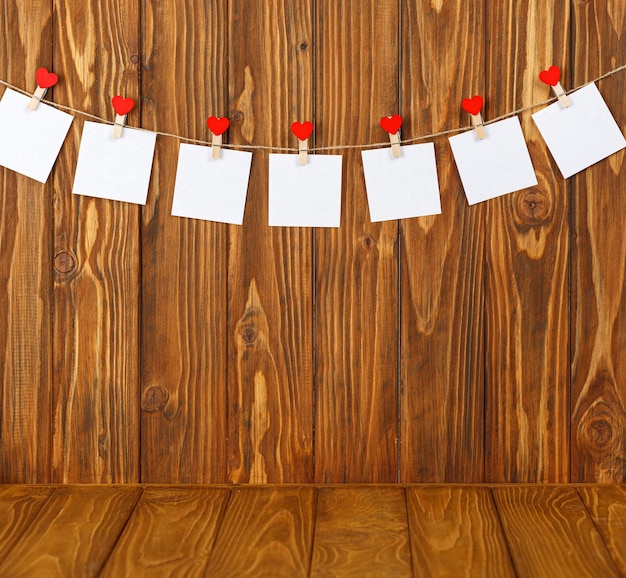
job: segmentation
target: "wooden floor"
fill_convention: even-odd
[[[590,485],[443,486],[88,486],[0,486],[0,577],[140,576],[283,577],[369,576],[532,577],[600,577],[626,576],[626,486]]]

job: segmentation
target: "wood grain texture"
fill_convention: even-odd
[[[487,284],[487,385],[486,482],[563,482],[568,480],[569,392],[568,308],[569,304],[569,204],[566,186],[528,112],[519,118],[536,170],[539,185],[487,202],[487,224],[488,238],[486,258]],[[524,3],[506,2],[490,3],[487,14],[490,41],[488,57],[487,119],[549,98],[548,87],[538,80],[538,73],[552,64],[567,62],[569,7],[568,0],[547,3],[536,0]]]
[[[311,228],[269,228],[267,203],[268,153],[259,151],[254,154],[243,227],[230,227],[229,232],[228,311],[228,478],[234,482],[306,482],[312,480],[312,399],[313,393],[312,344],[313,288],[312,265],[313,246]],[[229,107],[232,123],[229,132],[234,143],[279,146],[297,145],[289,131],[290,122],[312,118],[312,0],[233,0],[229,3],[228,48]]]
[[[53,391],[52,480],[56,482],[131,482],[139,480],[139,443],[138,400],[139,358],[139,208],[132,204],[71,195],[78,147],[83,125],[82,119],[75,119],[63,152],[58,160],[53,182],[54,228],[54,253],[65,264],[54,271],[54,370]],[[107,118],[113,118],[111,99],[114,94],[138,97],[138,58],[139,4],[124,0],[54,0],[55,66],[64,76],[55,93],[64,104]],[[129,115],[128,125],[137,125],[139,117],[138,108]]]
[[[491,494],[488,488],[438,486],[430,487],[407,488],[407,506],[414,577],[438,576],[442,578],[483,577],[503,578],[516,576]]]
[[[315,234],[316,247],[315,338],[316,367],[315,482],[333,482],[397,482],[398,326],[398,222],[370,223],[359,150],[345,150],[343,154],[342,216],[340,229],[318,229]],[[379,126],[380,119],[398,111],[398,47],[399,3],[387,1],[336,2],[332,0],[319,0],[316,5],[316,116],[320,118],[316,135],[316,146],[358,144],[383,141],[385,136]],[[372,46],[377,48],[372,59]]]
[[[308,577],[315,520],[317,490],[311,487],[283,487],[265,488],[255,487],[233,490],[213,551],[206,576],[264,578],[287,578]]]
[[[332,577],[407,577],[412,575],[406,502],[404,489],[391,487],[351,488],[322,488],[319,492],[311,572],[311,578]]]
[[[179,143],[178,139],[158,138],[148,203],[142,217],[142,381],[141,389],[142,431],[141,469],[143,482],[194,483],[226,482],[226,338],[228,225],[171,216]],[[165,131],[207,141],[206,118],[211,115],[227,116],[226,54],[226,3],[220,0],[205,2],[146,2],[143,22],[142,124],[149,129]]]
[[[578,492],[616,565],[622,575],[626,575],[626,486],[593,486],[578,486]]]
[[[44,185],[0,167],[0,370],[0,482],[29,483],[50,481],[50,395],[52,372],[51,316],[52,256],[50,246],[50,224],[52,213],[49,185]],[[36,88],[35,71],[41,66],[52,67],[52,4],[33,0],[6,0],[0,11],[0,30],[3,40],[0,44],[0,78],[28,90]],[[57,91],[51,91],[47,97],[53,97]]]
[[[188,487],[160,488],[146,488],[143,493],[111,556],[108,560],[100,576],[113,578],[125,576],[192,577],[204,576],[217,532],[230,492],[227,488]]]
[[[0,487],[0,560],[4,560],[22,535],[28,532],[34,518],[53,492],[55,488],[43,486],[18,485]]]
[[[96,576],[109,556],[141,493],[141,489],[136,487],[96,486],[84,486],[78,491],[73,487],[58,487],[41,509],[29,528],[28,535],[23,537],[0,564],[0,575],[14,578],[36,576],[42,578],[67,578],[76,577],[85,578]]]
[[[626,182],[623,176],[625,155],[624,150],[590,168],[574,178],[573,250],[571,336],[573,352],[571,387],[572,396],[571,411],[571,481],[588,482],[626,482],[626,325],[626,237],[623,232],[626,219]],[[577,86],[626,62],[626,47],[623,40],[626,30],[626,6],[620,2],[603,3],[575,0],[573,4],[576,42],[574,46],[572,82]],[[623,72],[597,84],[598,88],[620,127],[624,128],[626,117],[623,95],[626,89],[626,76]]]
[[[494,487],[492,491],[517,574],[519,578],[531,577],[536,578],[560,576],[567,576],[572,578],[615,577],[619,574],[601,538],[575,489],[571,487],[527,486]]]
[[[439,138],[436,143],[442,210],[442,215],[401,221],[401,482],[482,482],[484,463],[484,282],[485,204],[468,207],[447,139]],[[481,91],[484,76],[485,18],[482,4],[459,1],[437,2],[420,0],[402,2],[402,74],[403,138],[412,138],[467,124],[467,117],[460,107],[461,99]]]

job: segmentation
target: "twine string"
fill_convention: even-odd
[[[390,147],[390,142],[377,142],[379,143],[348,145],[334,145],[308,148],[309,153],[349,150],[363,150]],[[224,143],[221,148],[242,150],[280,152],[298,152],[298,147],[282,147],[250,144],[246,145]],[[53,102],[42,98],[41,101],[53,107],[106,124],[113,125],[114,122],[72,107]],[[440,131],[400,141],[401,144],[409,144],[466,131],[471,127],[461,127]],[[557,100],[556,96],[552,98],[514,110],[484,123],[488,125],[522,113],[551,103]],[[159,136],[174,138],[187,143],[211,146],[209,141],[195,139],[172,133],[160,131],[150,131]],[[626,64],[613,69],[594,79],[576,87],[572,91],[577,90],[588,84],[597,82],[614,75],[626,69]],[[32,94],[12,84],[0,79],[0,84],[26,96],[32,96]]]

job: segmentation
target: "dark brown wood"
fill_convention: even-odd
[[[315,521],[317,491],[311,487],[287,487],[261,488],[234,488],[216,541],[206,576],[232,577],[304,578],[309,576],[309,571]]]
[[[316,230],[315,278],[316,425],[315,482],[389,482],[398,480],[397,448],[398,356],[398,222],[370,223],[359,150],[343,150],[343,192],[341,228]],[[337,2],[333,0],[319,0],[316,5],[316,115],[319,119],[316,140],[318,146],[361,144],[384,141],[385,135],[378,125],[381,117],[396,113],[399,106],[398,49],[399,6],[397,2]]]
[[[626,306],[626,263],[623,257],[626,252],[624,225],[626,221],[626,181],[621,173],[624,169],[624,150],[573,178],[573,217],[571,338],[573,353],[571,385],[571,481],[588,482],[622,482],[626,481]],[[578,86],[626,62],[624,5],[574,0],[574,43],[572,83]],[[598,83],[598,88],[621,128],[626,122],[626,113],[623,96],[626,89],[626,75],[622,72]]]
[[[580,495],[618,569],[622,574],[626,576],[626,486],[604,486],[588,485],[577,488]]]
[[[204,575],[222,517],[230,492],[225,488],[201,487],[182,487],[164,488],[146,488],[100,576],[105,577],[141,576],[200,577]]]
[[[319,492],[311,573],[311,578],[348,576],[377,577],[383,576],[406,577],[412,576],[410,547],[405,494],[403,488],[357,488],[322,488]]]
[[[158,138],[149,197],[142,219],[142,375],[141,395],[142,435],[141,469],[143,482],[213,483],[226,481],[226,337],[228,225],[171,216],[179,143],[176,138]],[[143,59],[142,92],[143,96],[142,123],[145,128],[173,133],[200,140],[208,140],[206,120],[209,115],[227,116],[226,41],[226,3],[220,0],[205,2],[146,2],[149,17],[142,21]]]
[[[536,171],[539,185],[488,202],[486,224],[488,240],[486,253],[487,385],[486,482],[563,482],[568,480],[569,390],[568,312],[569,302],[569,204],[566,185],[539,134],[528,111],[519,116]],[[568,63],[568,45],[569,1],[561,0],[548,3],[488,3],[487,19],[489,43],[486,118],[492,118],[550,98],[549,88],[538,79],[539,72],[553,64]]]
[[[435,140],[442,209],[442,215],[401,221],[401,425],[401,480],[405,482],[482,481],[484,465],[484,284],[485,204],[468,207],[446,136]],[[468,124],[460,105],[462,99],[484,89],[485,14],[481,3],[419,1],[402,2],[402,78],[403,138],[412,138]]]
[[[619,574],[594,524],[574,488],[565,486],[521,486],[496,487],[492,490],[518,578],[550,578],[557,576],[566,576],[574,578],[617,577]]]
[[[66,266],[54,271],[54,371],[52,403],[52,480],[56,482],[139,482],[139,271],[139,208],[132,204],[71,195],[79,143],[84,119],[76,118],[54,172],[54,254],[62,254]],[[54,0],[54,66],[64,77],[55,90],[59,102],[113,120],[111,97],[117,94],[138,98],[139,94],[139,4],[124,0]],[[139,125],[138,106],[129,116],[128,125]]]
[[[243,227],[230,227],[229,232],[228,319],[228,478],[234,482],[304,482],[312,480],[312,395],[312,315],[313,293],[312,261],[313,249],[311,228],[269,228],[267,204],[268,152],[257,151],[253,158],[249,191]],[[232,121],[230,135],[234,143],[273,146],[297,146],[288,128],[292,121],[312,119],[312,0],[266,0],[255,2],[232,0],[229,4],[228,41],[229,108]]]
[[[438,576],[442,578],[483,577],[503,578],[516,576],[489,488],[442,486],[407,488],[407,506],[414,577]]]
[[[55,489],[48,486],[12,485],[0,487],[0,560],[4,560],[17,542],[29,528],[34,518]]]
[[[85,578],[97,575],[110,554],[130,515],[141,494],[141,489],[134,486],[121,487],[111,486],[84,486],[79,488],[67,486],[57,488],[42,508],[30,526],[27,532],[0,564],[0,575],[17,578],[30,576],[68,578],[75,577]]]
[[[52,375],[51,307],[52,263],[50,240],[52,210],[49,187],[0,167],[0,455],[0,482],[29,483],[50,481],[50,415],[49,410]],[[0,79],[27,90],[36,89],[35,72],[41,66],[52,68],[52,3],[35,0],[6,0],[0,11],[0,33],[3,39],[0,51]],[[50,91],[48,98],[53,97],[57,91]]]

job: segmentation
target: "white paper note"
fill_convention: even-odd
[[[620,129],[595,84],[592,83],[568,95],[571,105],[565,109],[557,102],[532,115],[534,120],[563,176],[567,178],[585,169],[599,161],[626,147],[626,142]]]
[[[128,202],[145,205],[147,196],[157,133],[125,127],[121,137],[117,139],[113,137],[113,126],[101,123],[85,122],[79,152],[73,188],[74,194]]]
[[[341,211],[342,160],[342,155],[308,155],[308,164],[299,165],[299,155],[281,154],[269,154],[269,226],[325,227],[339,227]]]
[[[474,129],[449,138],[450,143],[467,199],[470,205],[529,187],[537,185],[537,181],[526,143],[524,139],[518,117],[513,117],[508,119],[485,125],[486,139],[477,139]]]
[[[47,180],[73,120],[72,116],[40,102],[36,110],[32,111],[28,109],[31,98],[7,88],[0,102],[0,165],[43,183]]]
[[[441,209],[434,143],[401,146],[402,156],[398,158],[392,157],[391,148],[368,150],[361,151],[371,221],[376,222],[439,214]]]
[[[252,153],[221,148],[221,159],[211,159],[211,147],[181,143],[179,153],[172,211],[171,215],[234,224],[242,224],[248,186]]]

